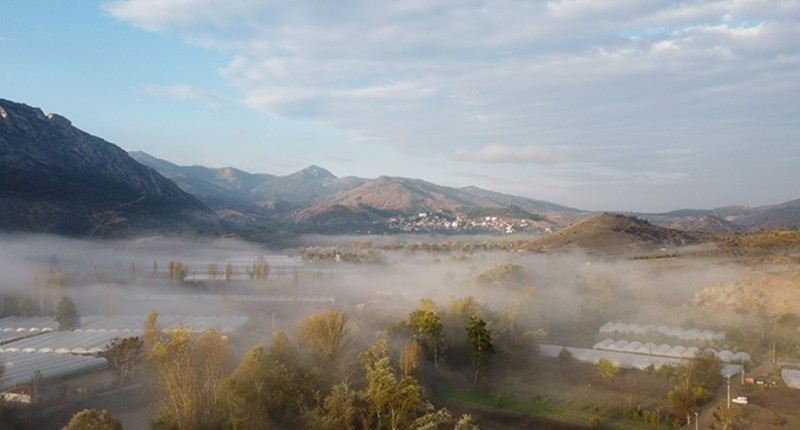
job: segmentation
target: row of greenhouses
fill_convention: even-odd
[[[604,334],[615,334],[652,335],[656,334],[666,336],[673,337],[684,340],[705,341],[716,341],[725,339],[725,333],[720,331],[692,329],[686,329],[664,326],[646,325],[642,325],[634,323],[630,324],[615,322],[609,322],[600,327],[599,333]]]
[[[609,360],[618,367],[645,370],[649,368],[653,368],[657,369],[664,365],[683,365],[687,364],[689,359],[685,357],[674,357],[647,355],[636,353],[612,351],[541,344],[539,347],[539,354],[544,357],[553,358],[558,358],[562,352],[566,350],[572,359],[589,363],[596,363],[602,358]],[[737,374],[743,370],[741,364],[732,364],[728,363],[722,365],[721,374],[724,376],[729,376]]]
[[[710,330],[686,329],[674,327],[635,324],[630,324],[614,322],[607,322],[600,327],[600,334],[628,334],[644,336],[656,334],[686,340],[706,341],[708,342],[725,339],[725,332]]]
[[[171,301],[189,302],[212,303],[228,300],[236,302],[253,302],[276,303],[335,303],[335,297],[331,296],[303,295],[242,295],[234,294],[230,295],[214,294],[192,294],[188,295],[178,294],[135,294],[130,297],[136,300],[152,302]]]
[[[751,360],[750,354],[741,351],[736,353],[726,350],[717,351],[710,348],[702,349],[695,347],[687,347],[680,345],[657,344],[650,342],[644,343],[637,341],[617,340],[608,338],[595,344],[592,349],[600,350],[642,354],[654,356],[659,356],[679,358],[692,358],[702,353],[709,352],[714,354],[723,362],[742,362]]]
[[[147,315],[134,315],[130,316],[85,316],[81,318],[79,328],[69,331],[56,331],[22,332],[14,331],[18,337],[0,344],[0,352],[54,353],[87,355],[102,352],[113,339],[117,338],[142,335]],[[165,331],[179,326],[198,332],[212,329],[227,333],[235,332],[250,320],[247,316],[192,316],[160,315],[157,320]],[[18,318],[13,322],[21,327],[29,327],[36,319]],[[14,325],[6,321],[10,329]],[[4,319],[0,319],[1,324]]]

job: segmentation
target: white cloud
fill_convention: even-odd
[[[567,155],[566,151],[556,148],[535,145],[519,146],[509,146],[497,144],[492,144],[477,148],[469,148],[461,147],[457,148],[454,154],[454,158],[463,160],[496,163],[543,163],[547,164],[568,161]]]
[[[692,168],[723,163],[726,145],[793,145],[800,98],[800,0],[623,1],[557,0],[546,2],[515,2],[510,0],[422,1],[389,3],[349,0],[343,3],[244,1],[222,3],[214,0],[129,0],[107,3],[104,8],[112,17],[148,30],[177,34],[188,42],[223,53],[231,60],[217,70],[221,78],[243,94],[244,104],[274,117],[306,119],[344,131],[355,141],[389,146],[413,154],[438,155],[483,163],[566,163],[579,156],[607,172],[623,172],[624,177],[658,178],[659,184],[682,179],[685,173],[668,170],[654,151],[675,146],[692,151]],[[601,174],[592,179],[615,183],[614,174]],[[632,149],[624,151],[601,151],[613,145]],[[552,176],[565,174],[553,169]]]
[[[225,98],[216,94],[187,85],[170,85],[145,84],[142,89],[148,94],[163,97],[174,100],[197,100],[205,102],[209,108],[216,109],[221,107],[228,102]]]

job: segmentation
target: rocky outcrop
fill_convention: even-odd
[[[219,228],[218,220],[211,210],[152,169],[138,163],[119,147],[74,127],[68,119],[56,114],[46,115],[39,109],[0,98],[0,107],[4,113],[0,122],[0,229],[8,231],[23,231],[44,232],[69,235],[114,236],[151,231],[155,232],[212,231]]]

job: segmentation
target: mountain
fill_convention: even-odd
[[[710,236],[701,233],[676,230],[653,225],[646,220],[618,214],[602,214],[596,215],[568,227],[527,243],[521,248],[526,249],[546,252],[579,249],[591,252],[616,253],[651,251],[667,248],[672,248],[705,242],[710,240]]]
[[[138,161],[157,170],[166,177],[173,180],[185,191],[195,196],[221,214],[234,213],[245,215],[250,219],[268,218],[308,205],[325,198],[341,190],[356,187],[365,180],[350,177],[338,178],[328,171],[318,166],[310,166],[302,170],[286,176],[278,176],[267,174],[253,174],[230,167],[212,168],[201,166],[179,166],[143,152],[130,152],[131,156]]]
[[[140,162],[154,168],[211,207],[225,218],[248,223],[275,223],[304,231],[393,231],[398,230],[407,231],[412,217],[427,213],[436,214],[438,224],[428,217],[426,227],[412,231],[436,231],[445,228],[453,229],[453,221],[464,218],[496,218],[525,220],[524,225],[537,227],[541,230],[558,227],[584,218],[588,213],[551,203],[493,192],[474,187],[456,188],[442,186],[416,179],[383,176],[373,179],[350,177],[339,178],[320,166],[311,166],[286,176],[247,173],[233,168],[212,168],[200,166],[178,166],[142,152],[132,152],[131,156]],[[482,230],[474,224],[464,222],[461,226],[469,226],[470,231]]]
[[[422,180],[383,176],[364,183],[358,187],[340,192],[316,204],[294,211],[286,217],[297,223],[313,223],[317,224],[322,222],[344,224],[379,224],[387,218],[404,217],[412,217],[422,213],[434,213],[451,218],[482,218],[486,216],[504,217],[539,221],[548,227],[558,224],[548,217],[553,214],[569,214],[578,215],[580,211],[549,203],[491,192],[474,187],[456,188],[437,185]]]
[[[219,231],[219,220],[209,208],[152,169],[136,162],[122,149],[104,140],[82,131],[72,125],[68,119],[55,114],[46,115],[39,109],[0,98],[0,229],[10,231],[25,231],[86,236],[113,236],[144,232]]]
[[[635,216],[645,219],[657,225],[688,230],[714,233],[731,232],[753,232],[761,230],[783,230],[800,228],[800,199],[779,204],[760,206],[732,206],[706,210],[685,209],[658,214],[635,214]]]

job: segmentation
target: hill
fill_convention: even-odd
[[[757,326],[785,314],[796,314],[797,310],[796,304],[800,301],[800,291],[797,287],[800,283],[800,272],[792,270],[773,272],[762,272],[745,275],[732,281],[711,285],[696,293],[687,305],[697,314],[704,315],[711,323],[721,326],[732,326],[749,324]]]
[[[580,249],[591,252],[606,253],[623,253],[649,251],[667,248],[671,250],[677,247],[700,243],[710,240],[710,236],[701,233],[681,231],[652,225],[648,221],[624,215],[606,213],[592,217],[536,240],[531,241],[522,246],[523,249],[547,252]]]
[[[219,220],[209,208],[152,169],[136,162],[122,149],[106,141],[75,128],[67,118],[54,114],[46,115],[39,109],[0,98],[0,192],[0,230],[42,232],[80,236],[114,236],[146,232],[189,232],[193,231],[214,232],[219,231]]]

